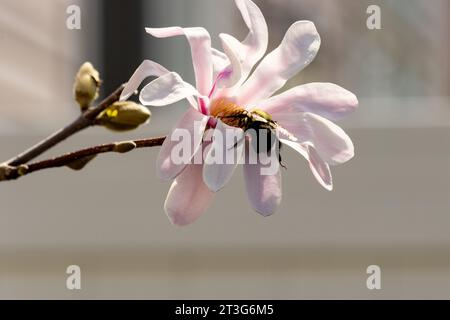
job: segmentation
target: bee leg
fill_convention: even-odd
[[[242,136],[242,138],[241,138],[237,141],[235,143],[230,149],[235,148],[243,141],[244,141],[246,137],[245,131],[244,129],[244,134]]]
[[[242,138],[237,141],[236,142],[233,146],[234,147],[230,147],[229,150],[236,148],[238,145],[239,144],[245,139],[245,134]]]
[[[279,162],[280,166],[286,170],[287,170],[287,169],[286,165],[282,162],[281,154],[279,154]]]
[[[278,156],[278,158],[280,166],[286,170],[287,170],[287,168],[283,162],[282,159],[281,154],[281,150],[282,144],[279,140],[279,144],[278,153],[279,151]]]

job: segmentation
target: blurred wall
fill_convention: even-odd
[[[27,133],[39,131],[46,132],[50,129],[54,129],[75,116],[77,110],[72,103],[72,85],[74,74],[83,59],[87,58],[85,54],[87,45],[94,49],[88,59],[94,59],[98,49],[95,42],[91,43],[92,37],[97,37],[95,6],[91,6],[88,1],[50,0],[39,1],[23,0],[19,1],[3,0],[0,4],[0,50],[1,54],[0,65],[0,133],[7,133],[16,132]],[[66,10],[69,5],[82,5],[86,8],[82,12],[82,30],[68,30],[66,26],[67,15]]]

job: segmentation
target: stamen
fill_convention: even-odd
[[[221,80],[224,78],[225,78],[229,77],[232,71],[228,68],[226,68],[218,74],[213,84],[212,89],[211,89],[209,94],[208,97],[211,98],[215,92],[215,91],[220,80]]]
[[[205,102],[203,98],[199,98],[199,102],[200,112],[205,115],[208,115],[208,112]]]

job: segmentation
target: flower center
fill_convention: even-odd
[[[263,110],[255,108],[249,111],[233,102],[223,98],[212,100],[210,107],[210,113],[214,118],[219,119],[227,125],[240,128],[245,131],[252,129],[253,133],[256,134],[251,144],[253,148],[258,154],[271,152],[278,142],[278,148],[275,149],[278,155],[278,159],[281,166],[284,167],[279,150],[281,143],[277,140],[275,131],[280,130],[287,133],[287,131],[279,126],[276,121],[274,121],[271,115]]]
[[[212,100],[210,108],[210,114],[215,118],[219,119],[226,124],[230,126],[241,128],[244,130],[251,128],[257,129],[255,127],[261,128],[265,127],[267,129],[271,128],[274,129],[275,123],[272,118],[271,115],[264,111],[256,108],[250,111],[248,111],[243,107],[235,103],[224,98]]]
[[[243,119],[247,117],[247,111],[242,107],[224,98],[220,98],[212,101],[210,107],[210,114],[215,118],[219,119],[226,124],[230,126],[236,127],[243,128]]]

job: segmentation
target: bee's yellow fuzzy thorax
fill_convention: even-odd
[[[253,109],[251,112],[251,113],[260,117],[264,119],[265,120],[269,121],[273,121],[273,119],[271,115],[265,111],[264,111],[260,109]]]

